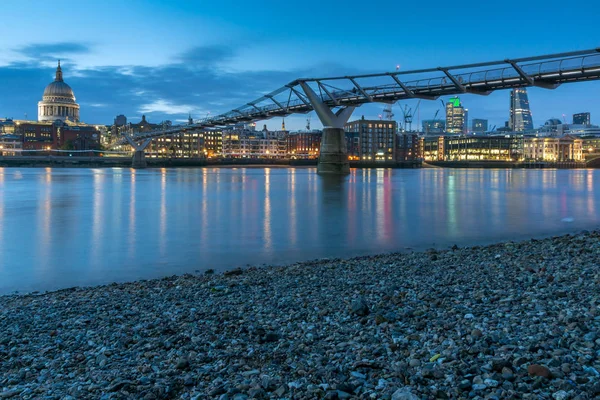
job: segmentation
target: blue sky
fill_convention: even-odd
[[[35,118],[43,89],[53,78],[57,58],[62,59],[65,81],[71,85],[80,104],[82,121],[110,124],[115,116],[122,113],[135,123],[144,113],[151,122],[184,120],[190,111],[195,119],[228,111],[300,77],[391,71],[399,64],[403,70],[514,58],[600,47],[600,38],[596,26],[600,6],[592,2],[572,7],[562,2],[504,0],[502,4],[468,0],[459,2],[441,1],[418,2],[372,1],[230,1],[147,1],[136,0],[74,1],[54,0],[44,5],[36,0],[3,0],[3,20],[0,24],[0,77],[4,90],[0,100],[0,117]],[[552,117],[571,116],[574,112],[591,111],[593,122],[600,123],[600,82],[564,85],[553,91],[533,88],[528,93],[536,127]],[[463,96],[463,103],[469,110],[470,118],[488,118],[491,125],[502,126],[507,118],[509,94],[505,91],[494,93],[488,97]],[[356,110],[354,117],[378,118],[384,105],[367,105]],[[431,118],[441,106],[440,102],[421,102],[420,119]],[[298,129],[305,125],[305,115],[286,119],[287,128]],[[408,101],[394,106],[397,118],[404,104],[414,107],[416,102]],[[281,120],[265,121],[273,130],[281,125]],[[311,125],[319,126],[313,116]]]

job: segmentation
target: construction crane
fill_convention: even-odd
[[[385,120],[392,121],[394,117],[395,114],[393,113],[392,106],[395,103],[390,103],[385,106],[383,110],[383,119]]]
[[[406,105],[405,105],[403,109],[401,108],[402,114],[403,112],[404,127],[404,131],[408,131],[408,132],[412,131],[412,124],[414,115],[416,114],[419,108],[421,100],[419,100],[414,110]]]

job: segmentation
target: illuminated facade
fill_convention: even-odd
[[[486,160],[507,161],[517,161],[516,143],[514,138],[501,136],[484,136],[472,137],[452,137],[446,138],[445,145],[445,160],[450,161]]]
[[[446,132],[452,134],[460,134],[465,133],[466,126],[465,119],[465,110],[459,98],[457,97],[452,97],[446,104]]]
[[[297,159],[317,159],[319,154],[322,136],[322,131],[301,131],[299,132],[293,132],[288,135],[287,140],[287,151],[290,158]]]
[[[186,132],[179,135],[154,138],[146,149],[146,155],[153,158],[157,157],[170,158],[202,158],[206,156],[208,152],[204,145],[204,132],[200,131],[193,131],[191,132]]]
[[[235,131],[228,131],[223,134],[223,139],[222,143],[223,149],[223,157],[236,158],[287,158],[288,154],[288,142],[285,134],[274,135],[266,134],[262,137],[254,131],[249,131],[237,130]]]
[[[21,155],[23,143],[21,138],[19,135],[9,134],[0,134],[0,156],[12,156]]]
[[[10,134],[15,132],[15,122],[11,119],[3,119],[5,120],[0,120],[0,134]]]
[[[521,132],[531,130],[533,129],[533,123],[528,98],[527,90],[525,88],[511,89],[510,98],[510,105],[509,128],[514,132]]]
[[[489,136],[445,136],[425,138],[423,144],[423,157],[425,161],[520,161],[522,158],[522,138],[515,136]]]
[[[578,138],[572,137],[568,135],[560,138],[556,138],[546,137],[542,138],[532,137],[523,139],[524,156],[525,160],[530,161],[559,162],[575,161],[578,162],[584,161],[583,150],[583,140]]]
[[[44,90],[42,101],[38,102],[38,122],[53,122],[57,120],[65,122],[79,122],[80,116],[80,107],[77,103],[73,91],[69,85],[64,82],[61,68],[59,60],[54,82],[50,83]]]
[[[365,120],[364,117],[362,119],[347,123],[344,129],[347,132],[358,133],[359,143],[359,152],[358,157],[362,160],[393,161],[396,147],[396,138],[397,124],[395,121],[383,120]]]

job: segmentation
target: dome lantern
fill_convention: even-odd
[[[62,71],[60,64],[60,60],[58,60],[58,65],[56,70],[56,74],[55,81],[58,82],[63,82]]]

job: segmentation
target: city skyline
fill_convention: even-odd
[[[378,23],[377,16],[384,17],[380,7],[368,6],[359,16],[343,9],[334,14],[335,5],[318,6],[309,2],[302,10],[292,10],[278,3],[262,2],[273,15],[267,23],[256,22],[257,12],[245,5],[226,10],[225,5],[196,5],[185,1],[174,3],[133,1],[126,4],[110,1],[91,12],[83,5],[75,5],[59,0],[55,3],[59,10],[69,5],[69,29],[55,30],[49,36],[37,28],[23,30],[19,18],[28,13],[32,22],[50,18],[52,10],[38,10],[34,1],[6,2],[5,13],[9,16],[1,30],[5,33],[0,40],[7,50],[0,56],[0,78],[5,84],[5,95],[0,98],[0,117],[25,118],[34,119],[43,88],[52,81],[57,59],[62,59],[66,81],[72,86],[82,107],[81,121],[97,124],[110,124],[116,115],[125,114],[129,120],[138,121],[143,113],[153,122],[169,119],[176,123],[186,121],[189,112],[197,119],[225,112],[299,77],[334,75],[392,70],[398,65],[404,70],[535,55],[597,47],[593,40],[592,25],[583,22],[587,17],[566,9],[566,19],[574,21],[577,14],[577,25],[557,33],[537,32],[535,20],[527,27],[525,36],[489,29],[484,22],[471,17],[467,28],[458,31],[460,44],[441,40],[439,34],[451,34],[444,26],[432,28],[407,42],[403,34],[389,34],[394,26]],[[560,118],[581,112],[591,112],[592,118],[600,112],[596,101],[600,86],[597,81],[583,84],[565,85],[553,91],[536,88],[529,89],[529,98],[536,128],[551,118]],[[509,117],[506,105],[510,91],[498,91],[485,98],[464,94],[461,99],[471,118],[488,118],[490,126],[502,127]],[[335,15],[351,26],[361,23],[361,30],[344,30],[344,37],[336,35],[334,28],[320,23],[313,33],[291,23],[294,19],[315,17],[317,8],[324,16]],[[414,122],[431,119],[440,106],[439,102],[423,101]],[[358,108],[352,118],[377,118],[385,106],[376,104]],[[127,16],[127,24],[114,23],[100,35],[88,25]],[[293,130],[305,127],[305,115],[286,117],[287,127]],[[414,106],[416,102],[406,101],[395,106],[396,119],[400,121],[400,105]],[[263,122],[275,130],[282,122],[277,118]],[[409,11],[417,15],[426,11],[412,4]],[[417,26],[417,22],[403,21],[402,30]],[[400,12],[400,6],[391,5],[391,12]],[[508,12],[498,9],[496,16],[503,17]],[[478,12],[471,10],[466,13],[476,18]],[[313,117],[313,126],[317,128],[321,125]],[[458,12],[449,10],[450,16]]]

